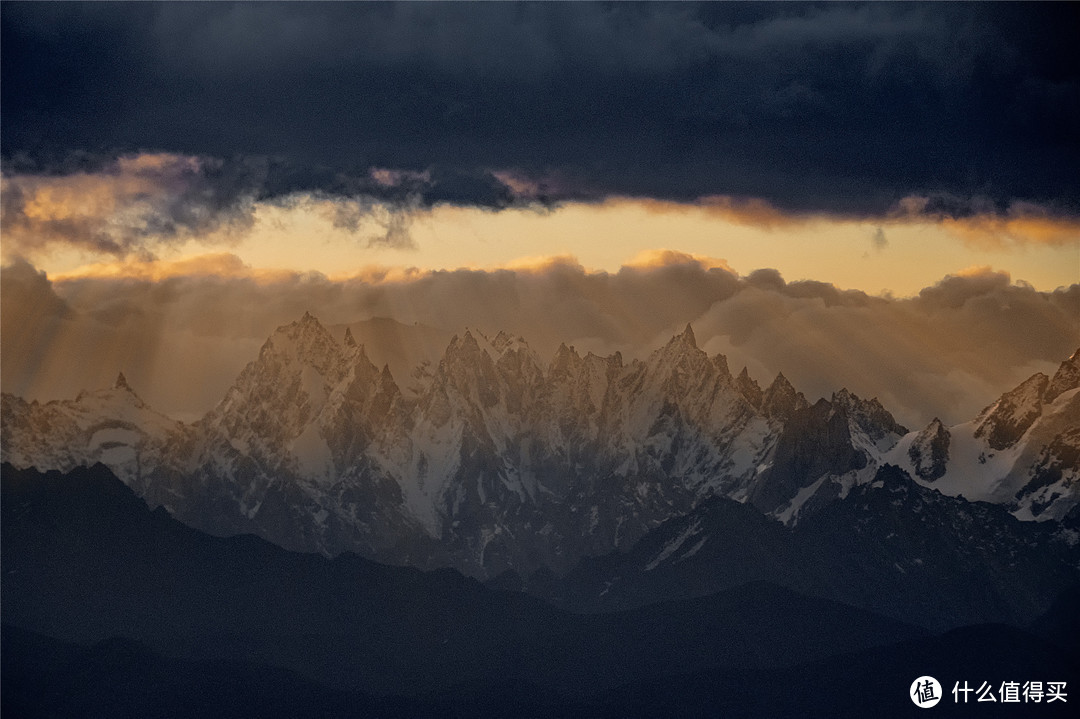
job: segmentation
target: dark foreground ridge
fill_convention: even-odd
[[[664,602],[631,610],[585,615],[560,610],[520,593],[495,591],[448,569],[429,573],[377,564],[348,554],[332,559],[288,552],[255,537],[214,538],[181,525],[161,510],[152,512],[102,465],[65,474],[18,471],[4,465],[2,484],[3,705],[20,716],[74,715],[125,716],[620,716],[707,715],[760,716],[792,706],[812,707],[810,714],[854,716],[871,701],[915,709],[904,695],[912,679],[908,666],[940,653],[943,670],[954,656],[957,672],[978,655],[977,673],[995,671],[1019,679],[1076,677],[1076,656],[1028,630],[989,625],[933,637],[917,627],[831,601],[815,599],[766,582],[753,582],[710,596]],[[862,676],[870,659],[879,668],[866,690],[850,688],[844,695],[813,690],[817,680],[842,682],[841,672]],[[1052,633],[1069,623],[1052,615],[1039,624]]]

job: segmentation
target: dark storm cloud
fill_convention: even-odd
[[[111,157],[143,151],[223,158],[260,158],[273,168],[258,191],[271,197],[289,191],[323,191],[346,197],[392,189],[365,186],[371,167],[427,173],[428,179],[405,191],[422,204],[445,202],[500,208],[522,201],[492,173],[509,170],[525,181],[556,177],[541,202],[620,195],[688,201],[711,195],[763,198],[781,211],[883,217],[911,195],[930,199],[926,212],[963,216],[975,204],[999,215],[1020,199],[1070,216],[1080,212],[1080,154],[1075,128],[1080,125],[1080,84],[1071,36],[1080,14],[1075,4],[856,5],[748,4],[259,3],[5,4],[2,20],[4,166],[54,172],[76,153]]]

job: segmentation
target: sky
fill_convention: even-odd
[[[0,4],[0,247],[3,263],[0,374],[4,390],[46,401],[107,383],[120,369],[153,406],[190,420],[212,407],[272,329],[310,311],[329,325],[384,316],[455,333],[467,326],[520,333],[545,357],[564,339],[588,350],[643,356],[691,321],[701,346],[766,383],[780,370],[813,399],[844,387],[882,400],[902,421],[919,427],[933,416],[961,422],[1030,374],[1052,369],[1080,345],[1080,77],[1071,29],[1080,25],[1077,4],[759,3],[4,3]]]

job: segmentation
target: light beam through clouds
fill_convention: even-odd
[[[742,277],[719,261],[670,251],[643,256],[614,272],[590,271],[569,257],[515,269],[427,271],[367,275],[333,280],[319,273],[263,272],[228,254],[193,261],[144,263],[142,270],[111,277],[107,272],[51,282],[28,263],[18,262],[3,269],[4,390],[44,399],[75,395],[81,388],[107,385],[120,369],[156,408],[193,418],[211,407],[274,328],[313,310],[327,326],[381,316],[456,333],[470,326],[492,334],[502,329],[525,337],[546,363],[561,341],[601,355],[620,350],[627,358],[643,357],[690,321],[704,350],[726,354],[734,372],[744,365],[764,384],[781,371],[810,397],[827,396],[844,386],[862,396],[877,397],[903,421],[918,428],[935,416],[959,422],[1035,371],[1048,371],[1080,345],[1080,284],[1046,293],[985,267],[949,276],[906,299],[876,296],[815,281],[788,282],[773,269]],[[34,316],[34,331],[23,330],[26,316]]]

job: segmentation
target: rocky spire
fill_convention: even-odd
[[[934,481],[946,473],[949,456],[950,438],[950,432],[936,416],[930,424],[917,435],[910,446],[908,453],[911,460],[915,474],[926,481]]]
[[[697,349],[696,339],[690,323],[687,323],[684,330],[680,336],[685,343],[694,348]]]
[[[125,376],[121,370],[118,375],[116,380],[113,386],[113,389],[120,390],[125,390],[129,392],[133,391],[127,381]]]
[[[760,408],[762,400],[763,393],[757,382],[749,376],[748,369],[744,366],[735,381],[736,387],[742,396],[755,408]]]
[[[777,418],[785,421],[791,417],[793,413],[808,406],[806,399],[802,394],[797,392],[781,371],[764,393],[762,401],[762,410],[767,416]]]

